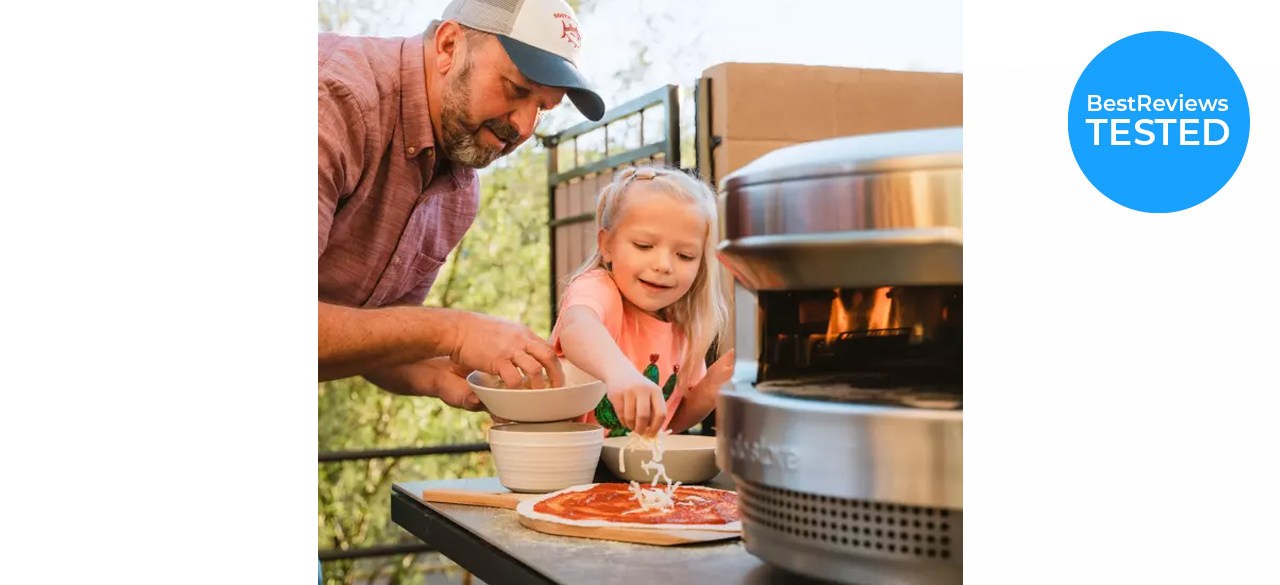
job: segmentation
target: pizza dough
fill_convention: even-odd
[[[644,522],[627,522],[628,514],[614,513],[612,509],[636,510],[635,500],[627,483],[592,484],[575,486],[522,501],[517,507],[517,512],[523,517],[577,527],[616,527],[659,530],[684,529],[729,532],[740,532],[742,528],[737,496],[734,492],[699,486],[680,486],[674,491],[675,509],[659,511],[636,511],[636,514],[645,514],[649,520],[657,520],[663,515],[717,515],[730,519],[727,523],[700,524],[656,521]],[[568,518],[545,510],[573,498],[569,507],[577,514],[590,516],[616,514],[616,520],[593,518]],[[595,490],[596,494],[576,496],[570,495]],[[589,508],[594,503],[600,508],[598,515]],[[548,505],[538,506],[545,501]],[[599,489],[595,486],[606,486]]]

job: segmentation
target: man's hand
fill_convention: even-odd
[[[483,410],[482,404],[472,391],[464,377],[472,371],[455,363],[447,357],[439,357],[420,361],[416,363],[384,369],[366,374],[364,377],[379,387],[396,394],[437,397],[450,406],[471,411]]]
[[[465,313],[465,317],[458,319],[450,357],[456,362],[471,369],[498,375],[503,381],[507,388],[524,388],[526,379],[532,388],[557,387],[564,385],[564,375],[557,356],[551,344],[536,335],[527,327],[504,320],[475,313]],[[549,381],[543,373],[544,369],[550,376]]]

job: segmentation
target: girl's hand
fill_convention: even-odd
[[[734,366],[734,351],[730,350],[709,367],[705,375],[684,397],[680,409],[686,408],[703,416],[715,408],[721,388],[731,380]],[[686,416],[681,418],[678,425],[674,418],[671,424],[672,428],[686,428],[698,422],[702,418],[690,419]]]
[[[710,393],[718,395],[719,389],[732,379],[734,365],[735,351],[731,350],[722,356],[708,368],[707,372],[702,381],[698,385],[698,391]]]
[[[637,371],[632,370],[617,378],[605,380],[607,395],[623,425],[631,431],[649,437],[656,436],[666,417],[666,405],[659,387]]]

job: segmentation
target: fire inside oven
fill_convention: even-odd
[[[892,287],[799,291],[759,291],[763,344],[757,388],[761,391],[812,399],[944,409],[961,409],[962,361],[962,286],[900,286]]]

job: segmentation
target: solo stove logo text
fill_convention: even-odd
[[[1092,126],[1093,145],[1130,146],[1170,145],[1172,139],[1177,146],[1220,146],[1230,138],[1229,124],[1220,118],[1202,117],[1136,117],[1087,117],[1084,122]],[[1108,98],[1090,93],[1087,97],[1087,111],[1091,114],[1096,112],[1133,113],[1150,112],[1157,116],[1164,113],[1202,112],[1209,113],[1226,112],[1229,108],[1228,98],[1186,98],[1182,93],[1176,98],[1160,98],[1144,94],[1123,98]]]

